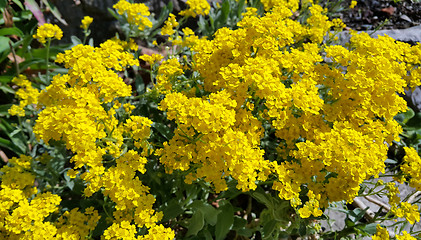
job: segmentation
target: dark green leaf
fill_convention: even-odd
[[[18,37],[23,37],[24,34],[23,33],[19,28],[15,27],[10,27],[12,28],[4,28],[0,29],[0,36],[15,35],[20,36]]]
[[[307,235],[307,227],[305,222],[304,221],[300,223],[300,226],[298,232],[300,236],[304,236]]]
[[[406,122],[406,126],[408,127],[415,128],[421,128],[421,112],[419,112],[416,114],[410,119]]]
[[[264,223],[263,227],[261,231],[263,238],[269,238],[274,230],[275,230],[277,223],[278,222],[274,219],[273,219],[269,221],[265,223]]]
[[[214,208],[214,207],[209,204],[199,200],[195,200],[190,206],[192,208],[199,211],[203,211],[202,212],[207,223],[213,226],[217,223],[217,217],[220,212],[221,211]]]
[[[0,105],[0,116],[5,116],[9,115],[8,110],[13,104],[2,104],[4,105]]]
[[[265,206],[269,208],[273,208],[274,206],[270,198],[265,194],[258,192],[253,192],[252,195],[256,200],[265,205]]]
[[[173,200],[170,201],[166,207],[161,210],[164,212],[163,221],[167,221],[175,218],[182,214],[184,211],[184,210],[181,206],[178,200],[173,199]]]
[[[0,83],[2,83],[6,84],[10,82],[12,81],[10,80],[12,80],[14,76],[10,76],[2,75],[4,76],[0,76]]]
[[[171,131],[169,127],[162,123],[155,122],[152,124],[152,128],[161,134],[162,136],[168,140],[170,140],[172,137]]]
[[[234,220],[233,227],[232,229],[235,230],[243,229],[246,225],[247,224],[247,220],[244,219],[238,216],[234,216]]]
[[[194,212],[192,217],[189,222],[188,231],[186,235],[186,236],[190,236],[195,235],[203,228],[204,224],[204,216],[202,212],[203,211],[198,211]]]
[[[234,213],[232,205],[228,202],[224,206],[220,207],[221,212],[219,213],[217,217],[217,221],[215,229],[215,234],[216,240],[220,240],[224,239],[227,234],[231,229],[233,225],[234,221]]]

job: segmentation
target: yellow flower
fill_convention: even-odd
[[[87,30],[89,26],[93,21],[93,18],[89,16],[85,16],[82,20],[81,22],[82,24],[80,27],[85,30]]]
[[[165,22],[163,27],[161,29],[161,35],[170,35],[170,36],[174,34],[175,32],[174,28],[176,28],[179,24],[176,19],[176,16],[174,14],[170,13],[169,16]]]
[[[349,7],[351,9],[352,9],[357,5],[357,1],[353,0],[352,2],[351,0],[351,3]]]
[[[418,239],[412,236],[408,233],[405,231],[403,231],[401,235],[396,235],[396,239],[399,240],[415,240]]]
[[[141,3],[131,3],[126,0],[120,0],[119,2],[112,6],[117,10],[118,14],[122,15],[126,14],[127,19],[128,23],[132,24],[137,25],[139,30],[143,31],[146,27],[152,27],[152,22],[147,18],[150,14],[149,9],[145,4]]]
[[[210,10],[210,6],[207,0],[187,0],[186,4],[190,7],[189,8],[180,12],[179,15],[184,16],[190,17],[195,17],[198,15],[208,15]]]
[[[47,23],[42,25],[37,29],[37,33],[33,35],[33,38],[39,39],[37,40],[42,43],[46,43],[47,39],[56,39],[60,40],[62,38],[63,34],[62,30],[56,25]]]
[[[389,239],[389,234],[386,228],[381,227],[381,225],[377,225],[376,228],[376,234],[372,236],[372,240],[384,240]]]

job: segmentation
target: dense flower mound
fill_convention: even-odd
[[[350,203],[357,196],[363,181],[384,172],[388,146],[399,139],[402,128],[393,117],[407,109],[406,102],[396,93],[402,93],[405,87],[421,85],[421,44],[415,46],[395,41],[387,36],[374,39],[366,34],[353,32],[348,46],[326,44],[336,38],[329,30],[344,27],[340,19],[329,20],[323,7],[310,2],[261,0],[267,12],[260,17],[256,8],[248,8],[234,29],[221,28],[210,38],[196,36],[191,29],[184,28],[180,37],[176,16],[171,14],[161,30],[162,35],[168,35],[175,48],[190,54],[178,57],[172,54],[161,62],[162,55],[140,56],[152,66],[154,88],[145,92],[146,98],[155,96],[166,127],[172,126],[173,132],[160,142],[150,139],[154,117],[134,115],[136,106],[130,103],[131,88],[118,73],[139,64],[132,51],[138,49],[134,41],[109,40],[96,47],[80,44],[58,55],[56,61],[68,69],[68,73],[54,76],[47,88],[37,91],[23,75],[13,80],[20,88],[16,94],[22,101],[10,109],[10,114],[24,116],[26,105],[36,106],[37,118],[33,131],[39,141],[52,147],[61,142],[65,148],[63,155],[68,157],[66,177],[80,181],[83,188],[83,197],[87,199],[100,196],[109,201],[106,219],[102,219],[95,207],[60,209],[61,197],[43,188],[36,188],[36,172],[30,169],[37,164],[47,164],[52,158],[46,153],[41,156],[13,158],[1,171],[0,210],[0,238],[80,239],[90,235],[100,221],[106,226],[102,231],[103,239],[174,239],[174,229],[160,223],[164,213],[157,211],[156,198],[144,182],[148,163],[152,162],[170,174],[181,174],[187,184],[206,183],[218,194],[235,187],[243,192],[255,191],[262,182],[278,194],[279,198],[290,204],[301,218],[320,217],[329,203],[343,200]],[[127,1],[120,1],[113,7],[140,31],[152,26],[148,9],[144,4],[131,4]],[[420,219],[417,205],[400,201],[395,184],[383,184],[387,191],[392,212],[412,224]],[[400,168],[403,173],[401,180],[406,181],[419,190],[421,181],[420,170],[421,160],[415,149],[405,148],[406,156]],[[184,18],[209,14],[209,4],[205,1],[188,0],[189,9],[182,12]],[[36,38],[62,38],[58,33],[50,34],[44,26],[37,34]],[[293,13],[303,7],[309,15],[300,22],[295,20]],[[379,225],[374,240],[389,234]],[[87,18],[81,27],[86,30],[93,20]],[[273,149],[264,144],[268,138],[274,144]]]

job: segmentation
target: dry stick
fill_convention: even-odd
[[[417,191],[417,192],[413,194],[413,195],[408,198],[407,202],[410,203],[414,202],[416,200],[414,199],[421,195],[421,191]]]
[[[375,204],[384,208],[384,210],[388,212],[389,210],[390,212],[390,206],[387,204],[380,201],[369,196],[365,196],[364,198],[369,201]]]
[[[368,206],[361,201],[361,200],[356,197],[354,200],[353,204],[354,206],[364,210],[364,208],[365,210]],[[366,218],[369,220],[373,220],[375,213],[369,209],[367,209],[365,214],[365,218]],[[387,209],[391,209],[390,208],[389,206],[384,206],[382,202],[381,205],[380,202],[375,200],[376,199],[372,199],[372,200],[376,201],[372,203],[378,204],[383,207],[387,207]],[[387,230],[389,234],[390,237],[394,237],[394,233]]]
[[[375,214],[374,212],[367,208],[369,207],[364,203],[360,199],[356,197],[357,198],[354,198],[353,206],[354,204],[354,206],[359,208],[363,210],[367,209],[365,213],[365,217],[369,220],[372,220],[374,218]]]

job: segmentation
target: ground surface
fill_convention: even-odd
[[[352,10],[344,12],[340,16],[349,28],[360,31],[363,30],[373,30],[379,27],[382,29],[403,29],[420,25],[421,21],[421,0],[358,0],[357,6]],[[344,5],[348,5],[350,1],[344,1]]]

